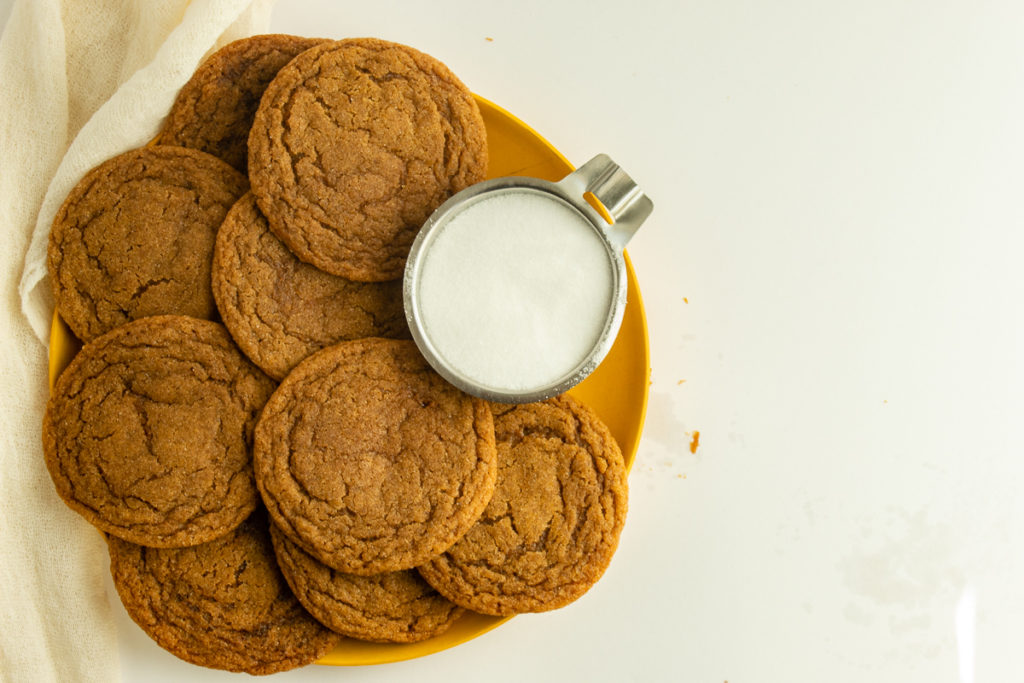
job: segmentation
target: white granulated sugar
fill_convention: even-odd
[[[491,194],[467,206],[440,228],[422,262],[419,284],[420,311],[424,330],[437,353],[451,366],[479,384],[495,390],[528,391],[538,389],[563,378],[585,360],[603,332],[613,297],[613,270],[605,245],[588,221],[561,201],[532,192],[520,190]]]

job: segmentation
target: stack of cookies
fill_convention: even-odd
[[[526,405],[492,404],[463,393],[433,371],[408,336],[399,280],[414,236],[432,211],[453,193],[485,178],[487,136],[472,94],[441,62],[410,47],[374,39],[326,40],[270,34],[237,41],[210,56],[181,91],[156,145],[121,154],[89,172],[67,198],[52,224],[48,263],[58,312],[85,345],[56,382],[44,419],[44,453],[58,494],[107,536],[114,582],[128,614],[162,647],[194,664],[263,675],[315,662],[345,637],[381,642],[414,642],[442,634],[466,609],[499,616],[554,609],[577,599],[603,574],[616,547],[626,514],[626,474],[622,454],[607,428],[588,407],[567,395]]]

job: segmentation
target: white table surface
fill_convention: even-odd
[[[491,633],[451,650],[410,662],[348,669],[314,666],[274,677],[286,681],[800,681],[1020,681],[1019,641],[1024,630],[1024,501],[1017,493],[1024,472],[1022,338],[1024,215],[1024,6],[1017,1],[803,0],[526,1],[514,3],[279,0],[270,30],[323,37],[376,36],[409,44],[444,60],[472,89],[527,121],[577,165],[601,151],[613,156],[655,201],[655,212],[629,245],[648,315],[653,368],[648,417],[631,481],[630,511],[618,552],[603,579],[579,601],[556,612],[518,617]],[[117,604],[124,681],[220,681],[236,676],[192,667],[165,653],[131,623]],[[688,449],[694,431],[701,432],[697,453]]]

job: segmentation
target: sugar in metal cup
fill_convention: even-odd
[[[454,195],[431,215],[412,245],[404,276],[405,313],[414,339],[427,361],[447,380],[468,393],[494,401],[514,403],[537,401],[565,392],[587,377],[599,364],[613,345],[625,309],[627,284],[623,248],[653,209],[653,203],[608,155],[598,155],[557,183],[528,177],[502,177],[476,184]]]

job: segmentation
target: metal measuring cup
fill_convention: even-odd
[[[605,154],[599,154],[557,183],[535,178],[514,176],[497,178],[470,186],[448,199],[428,219],[413,242],[404,274],[403,292],[406,317],[414,340],[429,364],[445,379],[467,393],[489,400],[508,403],[524,403],[542,400],[566,392],[593,372],[611,349],[621,324],[626,303],[627,283],[623,248],[654,208],[653,202],[622,169]],[[472,203],[499,193],[525,192],[534,193],[567,206],[585,219],[605,248],[612,274],[612,292],[603,329],[596,342],[583,360],[551,382],[525,391],[492,386],[484,386],[444,358],[435,347],[427,330],[419,297],[419,282],[423,262],[428,258],[432,242],[447,222]],[[594,196],[612,218],[611,223],[586,200],[587,193]]]

